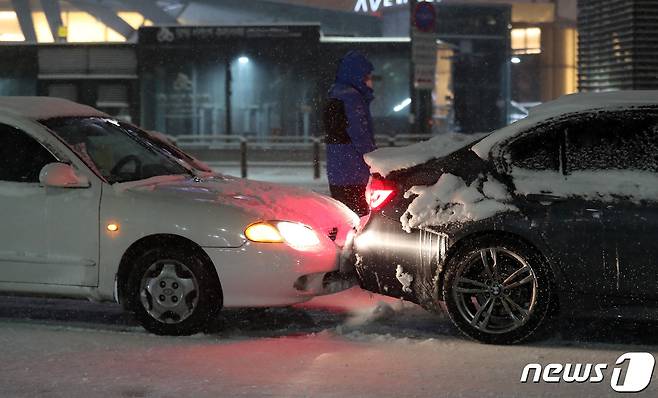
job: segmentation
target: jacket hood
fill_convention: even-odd
[[[372,89],[365,84],[364,78],[374,70],[373,64],[367,59],[365,55],[358,51],[352,51],[349,52],[340,60],[335,82],[341,84],[352,86],[362,94],[367,97],[372,97]]]

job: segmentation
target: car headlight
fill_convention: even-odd
[[[284,221],[268,221],[255,223],[248,226],[245,231],[245,236],[251,241],[263,243],[278,243],[285,242],[295,248],[306,249],[318,245],[320,241],[317,235],[312,228],[300,223]]]
[[[250,240],[255,242],[268,243],[280,243],[284,241],[282,236],[276,227],[268,223],[264,222],[258,222],[260,223],[255,223],[248,226],[245,231],[245,236]]]

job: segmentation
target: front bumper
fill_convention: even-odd
[[[340,271],[354,269],[349,260],[354,258],[352,254],[351,233],[342,248],[326,238],[319,249],[311,251],[299,251],[281,243],[259,243],[249,242],[239,248],[203,248],[215,265],[222,287],[224,307],[251,307],[284,306],[303,302],[319,295],[334,293],[350,287],[356,283],[354,278],[350,283],[348,277]]]

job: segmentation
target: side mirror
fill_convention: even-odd
[[[50,163],[43,167],[39,175],[39,180],[42,185],[47,187],[68,188],[89,188],[90,183],[87,177],[78,175],[72,166],[62,163]]]

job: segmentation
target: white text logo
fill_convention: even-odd
[[[532,363],[525,366],[522,372],[520,382],[527,383],[529,379],[534,383],[544,382],[549,383],[558,383],[562,382],[569,383],[602,383],[606,378],[606,371],[609,364],[602,363],[596,364],[568,363],[564,364],[552,363],[545,366],[536,363]],[[624,354],[617,358],[610,380],[610,387],[617,392],[641,392],[650,384],[655,364],[655,359],[652,354],[644,352],[633,352]]]

